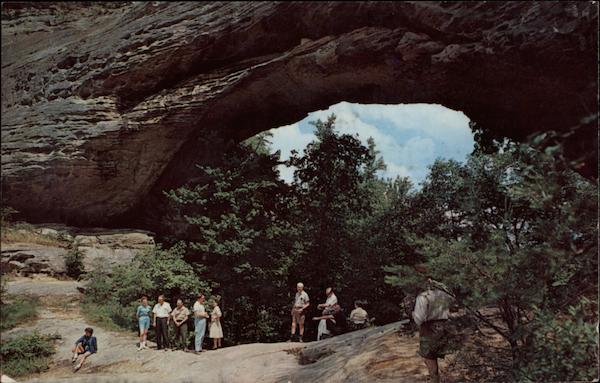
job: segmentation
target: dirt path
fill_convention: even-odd
[[[7,283],[8,293],[13,295],[28,294],[39,296],[44,307],[40,311],[40,320],[23,328],[17,328],[2,334],[4,338],[36,329],[43,333],[61,335],[49,372],[29,377],[30,382],[235,382],[243,383],[264,382],[285,383],[321,381],[325,382],[355,382],[370,381],[393,382],[425,382],[426,370],[416,353],[418,340],[412,337],[399,337],[396,333],[399,326],[394,324],[347,334],[320,342],[291,343],[250,344],[205,352],[200,355],[179,351],[136,350],[137,337],[133,334],[109,331],[93,325],[100,349],[80,371],[74,374],[69,360],[72,343],[89,324],[81,314],[79,304],[81,296],[77,289],[77,282],[46,279],[21,279]],[[298,355],[301,351],[306,364],[300,365]]]

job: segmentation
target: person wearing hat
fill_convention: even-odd
[[[450,333],[447,325],[448,323],[450,307],[454,299],[447,288],[442,284],[432,279],[429,275],[423,274],[427,272],[425,265],[416,265],[415,270],[425,276],[426,275],[426,290],[422,292],[417,296],[414,309],[412,315],[415,323],[419,329],[420,344],[419,349],[419,354],[423,357],[431,378],[432,383],[439,383],[440,379],[439,375],[438,358],[444,358],[445,355],[451,352],[450,345]]]
[[[195,331],[195,353],[203,352],[202,345],[205,334],[206,328],[206,320],[209,316],[204,305],[205,297],[202,293],[197,296],[197,301],[194,303],[193,308]]]

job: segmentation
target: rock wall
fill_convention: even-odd
[[[578,171],[591,177],[597,174],[596,120],[598,4],[588,2],[237,2],[2,3],[2,201],[22,212],[25,219],[32,222],[61,222],[73,225],[120,225],[119,219],[136,208],[149,195],[184,182],[183,171],[212,149],[210,143],[228,139],[240,140],[261,131],[297,121],[309,112],[343,101],[366,103],[437,103],[461,111],[495,135],[521,140],[538,130],[576,131],[567,140],[567,157],[580,160]]]
[[[93,271],[100,263],[109,268],[118,265],[127,264],[138,254],[154,247],[154,240],[151,233],[142,231],[91,229],[84,230],[60,225],[56,225],[52,227],[37,227],[33,229],[10,229],[14,230],[25,230],[33,240],[18,242],[1,243],[0,272],[4,274],[13,274],[25,276],[40,274],[60,277],[66,275],[65,259],[70,252],[76,251],[80,253],[85,271]]]

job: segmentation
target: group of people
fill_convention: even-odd
[[[187,350],[188,336],[188,321],[193,315],[195,338],[195,352],[199,353],[204,351],[202,347],[207,326],[207,321],[211,320],[208,327],[209,337],[213,339],[213,350],[222,347],[223,332],[221,322],[222,313],[219,306],[219,298],[213,298],[209,303],[211,308],[210,315],[206,310],[205,304],[206,300],[205,295],[199,294],[191,312],[184,304],[183,299],[178,299],[174,310],[166,300],[163,295],[159,295],[157,302],[152,309],[148,303],[148,296],[142,296],[141,303],[137,309],[136,315],[139,323],[140,341],[138,351],[148,348],[146,344],[148,332],[151,322],[156,331],[157,350],[166,350],[170,349],[169,330],[172,320],[175,333],[175,348]]]
[[[432,382],[439,383],[440,379],[438,364],[438,359],[454,351],[457,345],[457,334],[453,333],[450,317],[450,308],[455,299],[447,287],[432,279],[423,265],[416,265],[415,271],[424,276],[425,288],[416,298],[410,310],[409,315],[419,329],[419,353],[423,358]],[[325,292],[326,296],[325,302],[317,305],[318,309],[323,310],[321,316],[313,317],[313,320],[318,321],[317,341],[346,331],[347,321],[332,287],[328,287]],[[295,298],[291,312],[292,318],[290,342],[295,338],[297,327],[299,330],[299,342],[303,341],[305,317],[310,301],[302,283],[298,283]],[[348,319],[354,329],[364,328],[367,324],[370,318],[358,300]]]
[[[139,351],[147,348],[146,342],[150,323],[156,328],[157,349],[169,350],[169,328],[172,320],[178,346],[187,351],[188,325],[189,316],[193,315],[195,331],[195,353],[204,352],[202,346],[208,321],[210,318],[209,337],[213,339],[213,349],[220,348],[223,335],[221,321],[222,313],[219,307],[219,300],[215,298],[210,301],[211,310],[210,315],[205,309],[205,295],[199,294],[191,312],[184,306],[183,300],[178,299],[174,310],[162,295],[158,296],[158,302],[150,309],[147,296],[142,296],[141,303],[137,308],[136,315],[139,324],[140,338]],[[448,327],[450,307],[455,298],[444,285],[427,276],[427,282],[425,290],[417,296],[414,305],[410,313],[419,330],[420,341],[419,353],[424,359],[433,383],[439,382],[438,359],[453,351],[451,341],[452,336]],[[332,288],[325,289],[326,301],[316,306],[323,314],[312,318],[319,322],[317,329],[317,341],[347,331],[348,321],[353,329],[363,328],[368,324],[369,318],[360,301],[355,301],[354,308],[347,320],[345,315]],[[298,283],[291,314],[292,320],[290,341],[294,340],[297,328],[299,331],[299,342],[303,341],[305,318],[310,301],[302,283]],[[93,335],[93,329],[88,327],[84,331],[84,335],[77,340],[73,349],[72,361],[75,372],[82,367],[87,358],[98,351],[97,339]]]
[[[327,287],[325,291],[326,298],[325,302],[317,305],[317,309],[322,310],[322,314],[313,318],[314,321],[319,321],[317,328],[317,340],[346,332],[348,328],[355,329],[364,328],[368,323],[369,318],[360,301],[354,303],[354,309],[350,314],[349,319],[349,323],[343,310],[339,304],[338,299],[331,287]],[[304,284],[300,282],[297,285],[297,290],[291,312],[292,320],[290,341],[294,340],[296,336],[296,330],[299,330],[298,340],[303,343],[304,329],[307,309],[310,305],[310,300],[308,295],[304,289]]]

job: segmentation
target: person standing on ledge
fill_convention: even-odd
[[[429,372],[432,383],[440,383],[438,363],[438,358],[442,358],[451,352],[450,337],[451,339],[448,323],[450,307],[454,299],[447,291],[449,290],[440,283],[435,281],[430,277],[427,277],[427,281],[426,290],[421,293],[417,296],[415,306],[412,314],[414,321],[419,328],[420,344],[419,353],[423,358]],[[422,272],[424,266],[415,267],[415,269]]]
[[[186,351],[188,342],[188,328],[187,324],[188,318],[190,314],[189,310],[184,306],[182,299],[178,299],[176,308],[172,312],[172,317],[175,327],[175,347],[179,346],[182,350]]]
[[[212,299],[211,304],[212,309],[211,314],[211,321],[209,329],[209,337],[213,339],[213,350],[222,347],[222,343],[223,333],[221,322],[222,313],[219,306],[219,298],[217,297]]]
[[[138,350],[139,351],[147,348],[146,343],[148,332],[150,325],[150,313],[152,309],[148,304],[148,298],[144,294],[141,298],[141,303],[138,307],[136,312],[136,316],[138,320],[139,329],[140,335],[140,344]]]
[[[156,331],[157,347],[158,351],[164,348],[166,351],[169,347],[169,337],[168,330],[170,319],[170,314],[172,310],[170,304],[164,300],[164,295],[159,295],[158,299],[158,303],[154,306],[153,311],[154,316],[153,325]]]
[[[205,296],[203,294],[199,294],[196,301],[193,306],[194,319],[195,329],[195,352],[198,353],[203,352],[202,346],[205,334],[206,328],[206,320],[209,316],[206,311],[204,304],[205,300]]]
[[[295,336],[296,332],[296,328],[298,324],[299,330],[299,341],[303,343],[304,326],[306,309],[310,306],[309,298],[308,294],[304,290],[304,285],[300,281],[297,285],[297,291],[295,297],[293,306],[291,312],[292,317],[291,336],[289,341],[291,342]]]

